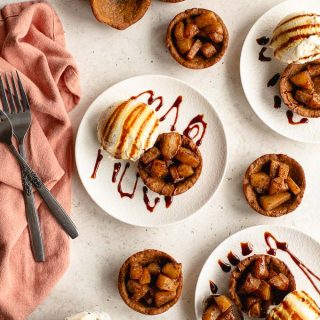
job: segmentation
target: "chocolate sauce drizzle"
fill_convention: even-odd
[[[268,247],[267,253],[274,256],[276,255],[277,250],[280,250],[286,252],[290,257],[293,261],[300,269],[305,275],[308,279],[317,292],[320,294],[320,289],[312,278],[313,276],[316,280],[320,281],[320,275],[317,275],[308,267],[294,254],[289,250],[287,242],[281,242],[275,238],[276,237],[269,232],[265,232],[264,235],[265,241]],[[272,247],[271,242],[272,239],[276,247]]]
[[[265,36],[263,36],[261,37],[256,39],[256,41],[259,45],[263,45],[264,46],[268,44],[270,40],[271,39]]]
[[[282,101],[280,96],[276,95],[274,97],[274,108],[277,109],[281,108],[281,105]]]
[[[212,294],[216,294],[218,292],[218,288],[217,286],[213,281],[209,280],[209,283],[210,289],[212,293]]]
[[[135,183],[133,189],[133,190],[131,193],[125,192],[122,190],[122,182],[127,170],[130,166],[130,163],[126,163],[125,167],[123,171],[118,184],[118,188],[117,188],[119,195],[120,193],[121,198],[126,197],[130,198],[131,199],[133,198],[137,187],[137,184],[139,179],[139,175],[137,172],[136,177]]]
[[[241,261],[239,257],[231,251],[230,251],[227,256],[228,259],[231,264],[231,265],[236,266],[241,262],[239,261]]]
[[[116,181],[117,176],[121,168],[121,163],[119,162],[114,164],[114,168],[112,176],[112,182],[115,183]]]
[[[226,273],[231,271],[231,265],[225,262],[220,259],[219,258],[218,263],[219,265],[224,272],[226,272]]]
[[[161,122],[165,120],[166,120],[167,115],[173,110],[174,110],[175,108],[176,112],[175,116],[174,121],[170,129],[171,131],[175,131],[176,129],[176,125],[179,115],[179,110],[183,99],[182,96],[178,96],[174,103],[172,105],[164,115],[159,119],[160,121]],[[157,111],[161,108],[157,107],[159,108],[156,108],[156,112]]]
[[[266,57],[264,54],[267,49],[267,47],[262,47],[261,51],[259,53],[259,60],[263,62],[267,62],[271,61],[271,57]]]
[[[145,186],[143,186],[144,202],[148,211],[151,212],[153,212],[155,208],[160,201],[160,198],[158,197],[157,196],[154,200],[154,204],[153,207],[150,203],[150,202],[149,198],[147,194],[148,192],[148,188]]]
[[[293,118],[293,112],[290,110],[289,109],[286,113],[287,119],[288,119],[288,123],[292,125],[296,125],[308,123],[310,121],[306,118],[302,118],[298,121],[294,121]]]
[[[200,131],[200,124],[202,127],[202,132],[200,138],[196,141],[196,145],[199,146],[202,144],[202,141],[206,132],[207,127],[207,123],[204,120],[204,115],[202,114],[203,115],[198,115],[193,118],[189,123],[185,130],[183,131],[183,135],[191,139],[194,139],[199,135]],[[192,133],[193,131],[193,135]]]
[[[169,208],[171,205],[173,201],[173,198],[168,196],[166,196],[164,197],[165,201],[166,208]]]
[[[91,177],[93,179],[97,178],[96,177],[97,172],[101,162],[103,158],[102,151],[101,149],[98,149],[97,157],[96,160],[93,171]]]
[[[243,243],[242,241],[241,244],[241,248],[243,257],[244,256],[250,255],[253,251],[253,245],[251,243],[247,242]]]
[[[156,111],[160,110],[160,109],[163,105],[163,98],[162,96],[154,97],[155,94],[153,90],[147,90],[135,96],[132,96],[131,99],[137,99],[137,98],[147,94],[149,95],[149,97],[147,101],[148,105],[152,105],[154,102],[159,101],[159,102],[156,108],[155,109]]]
[[[281,74],[277,73],[268,81],[267,86],[267,87],[271,87],[275,86],[280,78],[280,75]]]

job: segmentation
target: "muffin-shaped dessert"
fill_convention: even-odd
[[[305,117],[320,117],[320,60],[315,60],[315,61],[303,64],[289,64],[282,74],[280,82],[280,90],[283,101],[287,105],[289,109],[298,114]]]
[[[144,103],[140,102],[135,99],[130,99],[115,106],[107,108],[98,121],[97,134],[99,142],[102,148],[109,153],[112,158],[136,161],[145,151],[153,146],[158,135],[159,120],[152,108]]]
[[[257,159],[250,165],[245,174],[243,182],[243,189],[246,199],[251,207],[256,211],[261,214],[272,217],[278,217],[291,212],[296,209],[301,202],[303,197],[306,185],[304,171],[298,162],[286,155],[282,154],[267,154]]]
[[[177,15],[171,22],[168,27],[166,40],[166,44],[173,58],[182,65],[188,68],[195,69],[200,69],[210,67],[219,61],[225,53],[228,45],[229,36],[227,29],[222,20],[217,14],[209,10],[194,8],[185,11]]]
[[[268,310],[271,305],[279,304],[289,292],[295,291],[296,286],[294,276],[284,262],[272,256],[266,255],[253,255],[243,260],[233,271],[231,275],[229,291],[232,299],[240,309],[251,317],[265,318]]]
[[[197,181],[202,171],[202,156],[196,144],[190,139],[176,132],[166,133],[160,134],[154,146],[150,149],[140,158],[138,167],[139,169],[139,174],[142,180],[148,188],[157,193],[166,196],[175,196],[183,193],[190,189]]]
[[[128,0],[124,1],[104,0],[91,0],[90,2],[93,13],[97,20],[112,27],[117,29],[122,30],[127,28],[141,19],[144,15],[148,9],[151,3],[151,0]]]
[[[154,315],[162,313],[166,311],[170,308],[177,302],[181,295],[183,282],[182,271],[182,265],[169,255],[163,252],[156,250],[144,250],[133,255],[127,259],[120,269],[118,284],[119,293],[126,304],[131,308],[140,313],[148,315]]]
[[[243,318],[242,314],[237,307],[226,295],[215,294],[208,297],[204,302],[203,309],[204,309],[202,317],[202,320],[242,320]]]

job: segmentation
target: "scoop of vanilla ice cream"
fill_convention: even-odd
[[[82,312],[80,313],[79,313],[70,317],[68,317],[64,320],[111,320],[111,318],[107,313],[103,312]]]
[[[145,151],[153,146],[157,138],[158,134],[159,121],[153,109],[144,103],[140,102],[135,99],[130,99],[114,106],[107,108],[98,121],[97,134],[99,142],[104,150],[106,150],[112,158],[137,161]]]
[[[320,320],[320,312],[319,308],[315,302],[306,292],[302,291],[294,291],[289,293],[279,305],[271,309],[267,318],[267,320],[290,320],[294,319],[307,320]]]
[[[309,62],[320,58],[320,15],[304,12],[298,12],[286,16],[276,27],[273,32],[273,35],[270,46],[274,51],[274,56],[281,61],[288,64],[293,63],[300,63],[298,64]]]

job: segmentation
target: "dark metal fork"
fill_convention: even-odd
[[[17,160],[21,166],[23,171],[27,178],[33,185],[37,190],[44,201],[57,221],[69,236],[73,239],[78,236],[78,232],[75,225],[71,219],[49,190],[45,186],[42,181],[27,163],[23,157],[19,153],[12,143],[12,139],[13,133],[12,126],[7,114],[0,109],[0,142],[6,144],[11,152]],[[3,106],[4,110],[9,110],[9,107],[7,103],[7,99],[3,99]],[[21,99],[23,106],[26,102],[26,101],[22,94]],[[21,98],[17,96],[13,101],[16,107],[15,101]],[[3,94],[6,95],[5,91]]]
[[[11,74],[11,87],[6,73],[5,75],[6,89],[8,93],[6,96],[4,85],[0,75],[0,83],[1,97],[3,108],[11,122],[14,136],[15,136],[18,142],[18,149],[21,156],[26,159],[24,147],[24,139],[29,130],[31,123],[31,114],[28,100],[18,73],[17,71],[17,77],[19,89],[25,110],[21,104],[13,74]],[[29,230],[31,245],[35,261],[40,262],[45,261],[45,254],[41,232],[40,224],[38,214],[35,205],[31,182],[28,179],[23,169],[21,172],[24,195],[26,214]],[[14,97],[11,88],[13,86]],[[7,99],[8,94],[9,104]]]

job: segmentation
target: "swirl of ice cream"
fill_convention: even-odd
[[[70,317],[68,317],[64,320],[111,320],[111,318],[107,313],[103,312],[82,312],[80,313],[79,313]]]
[[[289,15],[282,20],[276,27],[273,32],[273,35],[270,46],[274,51],[274,56],[281,61],[289,64],[292,63],[300,63],[298,64],[309,62],[320,58],[320,15],[312,13],[302,12],[298,12]]]
[[[304,320],[320,320],[320,312],[319,308],[316,303],[306,292],[302,291],[294,291],[289,293],[279,305],[271,309],[271,310],[266,320],[291,320],[295,319]]]
[[[158,135],[159,120],[151,107],[134,99],[130,99],[115,106],[107,108],[107,109],[101,116],[98,122],[97,133],[99,142],[104,150],[106,150],[112,158],[136,161],[145,151],[153,146]]]

